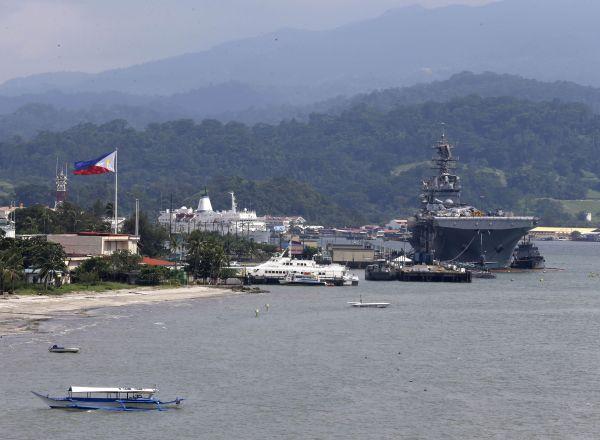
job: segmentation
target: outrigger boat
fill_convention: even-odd
[[[90,387],[70,386],[67,397],[51,397],[48,395],[43,395],[32,391],[32,393],[41,399],[52,408],[68,409],[73,410],[95,410],[128,411],[164,410],[179,407],[184,399],[180,398],[169,401],[162,401],[153,397],[159,390],[152,388],[123,388],[119,387],[111,388]]]
[[[77,347],[65,347],[59,346],[55,344],[48,349],[49,352],[60,353],[78,353],[80,349]]]

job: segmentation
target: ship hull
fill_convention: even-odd
[[[410,242],[416,252],[432,254],[436,260],[450,262],[477,263],[485,263],[486,267],[492,269],[505,268],[509,266],[513,252],[519,241],[535,224],[534,218],[528,217],[432,217],[425,219],[419,219],[411,225],[413,236]]]

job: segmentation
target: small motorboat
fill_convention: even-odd
[[[343,285],[346,286],[358,286],[359,282],[359,278],[357,275],[353,274],[348,274],[344,276],[343,281]]]
[[[361,302],[348,302],[348,304],[354,307],[365,308],[387,308],[390,304],[391,303],[381,302],[365,302],[359,301]]]
[[[48,350],[49,352],[58,353],[78,353],[80,349],[77,347],[65,347],[59,346],[55,344],[51,346]]]
[[[67,397],[52,397],[31,391],[38,397],[54,409],[85,410],[136,411],[141,411],[156,410],[160,411],[179,407],[184,399],[178,398],[168,401],[162,401],[155,398],[154,395],[158,390],[154,388],[130,388],[122,387],[108,388],[90,387],[70,386]]]

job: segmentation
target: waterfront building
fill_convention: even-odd
[[[342,264],[354,268],[365,267],[369,264],[372,264],[375,260],[375,251],[369,244],[348,244],[328,243],[326,249],[329,254],[333,263]]]
[[[588,227],[552,227],[538,226],[530,231],[529,233],[533,238],[540,239],[564,239],[562,240],[570,239],[573,233],[578,233],[583,236],[590,235],[600,232],[600,228]]]
[[[298,226],[298,227],[303,228],[306,222],[304,218],[300,216],[268,216],[263,217],[262,219],[265,223],[268,230],[276,232],[281,233],[289,232],[291,228]]]
[[[47,234],[47,241],[61,244],[68,258],[68,269],[72,270],[79,266],[82,262],[92,257],[108,256],[116,251],[125,250],[133,254],[138,254],[138,249],[139,237],[126,234],[116,234],[105,232],[81,232],[70,234]]]
[[[408,220],[406,219],[394,219],[389,222],[389,223],[385,225],[385,228],[389,230],[398,230],[404,232],[408,231]]]
[[[11,238],[15,238],[15,223],[11,215],[15,209],[14,207],[0,207],[0,229],[4,234],[5,237]]]
[[[222,235],[229,234],[244,236],[261,243],[268,243],[270,234],[264,218],[259,218],[255,211],[246,209],[238,210],[234,193],[231,191],[231,210],[214,211],[208,194],[206,190],[199,201],[197,209],[190,208],[185,206],[172,210],[168,209],[160,212],[157,222],[172,233],[189,233],[196,230],[217,232]]]

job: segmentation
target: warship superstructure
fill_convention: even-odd
[[[447,262],[476,263],[489,268],[504,268],[509,266],[514,249],[521,238],[535,226],[537,219],[533,217],[514,216],[499,210],[492,212],[484,212],[474,207],[461,202],[461,186],[460,177],[452,173],[457,162],[452,153],[453,146],[443,132],[440,140],[434,145],[436,156],[432,161],[438,174],[423,182],[421,198],[422,206],[419,212],[409,222],[409,229],[412,233],[410,240],[417,261],[428,262],[434,259]]]

